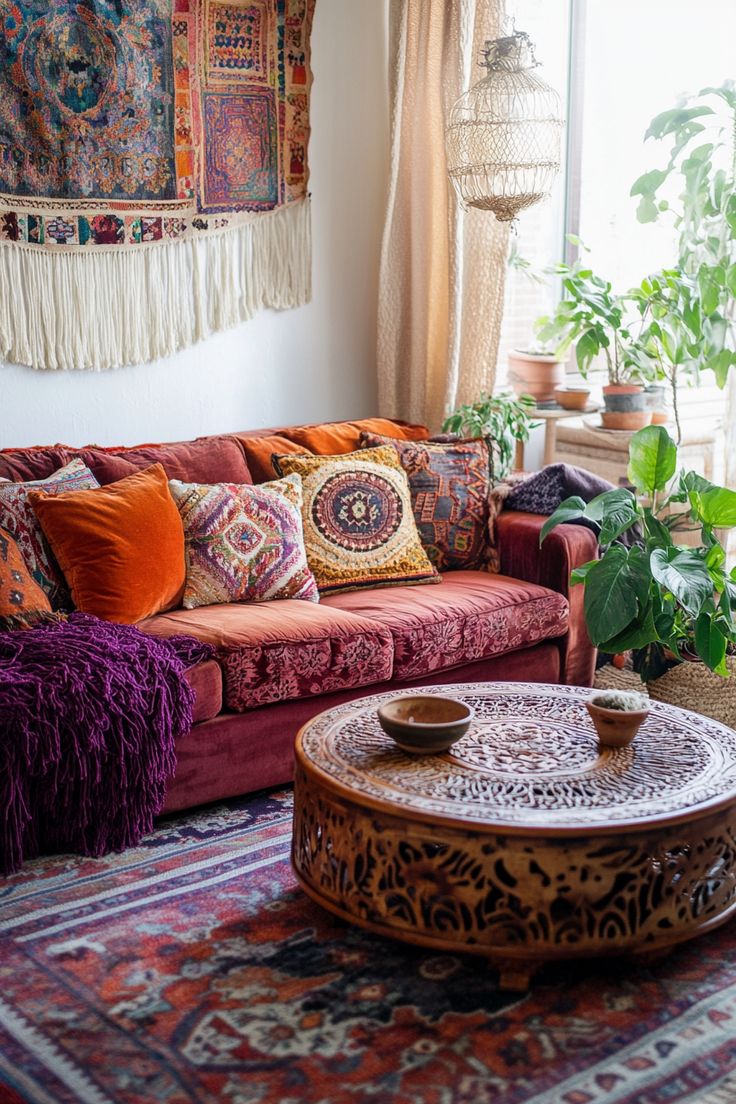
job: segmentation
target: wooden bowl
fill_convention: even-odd
[[[635,711],[626,711],[601,707],[590,701],[586,701],[586,707],[592,720],[601,744],[610,747],[625,747],[631,743],[648,714],[649,710]]]
[[[378,708],[377,713],[381,727],[402,749],[413,754],[431,754],[445,751],[462,737],[469,729],[474,713],[470,707],[451,698],[432,695],[408,695],[388,702]]]
[[[557,403],[566,410],[585,410],[589,400],[590,394],[590,390],[581,388],[557,388],[554,392],[554,397]]]

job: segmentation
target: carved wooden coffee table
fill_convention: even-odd
[[[303,728],[297,738],[293,862],[300,884],[316,901],[339,916],[375,932],[446,951],[485,954],[500,969],[502,986],[523,989],[538,965],[555,959],[613,954],[655,955],[724,922],[736,909],[736,733],[714,721],[655,702],[632,748],[601,751],[584,703],[591,691],[574,687],[511,683],[442,686],[421,692],[449,694],[472,705],[476,717],[467,735],[445,754],[417,757],[400,751],[378,725],[375,708],[400,692],[365,698],[322,713]]]

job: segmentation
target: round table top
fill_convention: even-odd
[[[360,699],[323,712],[304,726],[297,740],[297,760],[331,789],[408,818],[505,827],[515,832],[588,833],[615,828],[643,828],[655,822],[674,822],[736,802],[736,732],[712,719],[654,702],[633,744],[624,749],[602,749],[584,704],[592,692],[586,688],[513,682],[451,685],[393,692]],[[375,712],[378,704],[412,693],[447,695],[469,704],[476,713],[468,733],[446,753],[418,756],[405,753],[381,729]]]

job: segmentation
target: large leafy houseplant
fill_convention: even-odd
[[[736,526],[736,492],[713,484],[694,472],[682,472],[675,478],[678,449],[663,426],[649,426],[632,436],[628,476],[637,493],[625,487],[607,491],[587,504],[577,496],[564,501],[542,527],[540,542],[559,524],[584,518],[600,525],[601,556],[573,572],[573,582],[585,586],[584,606],[586,623],[592,642],[606,652],[617,653],[632,649],[639,652],[639,669],[643,679],[655,678],[667,668],[667,653],[676,660],[697,657],[718,674],[727,675],[726,657],[736,649],[736,570],[726,571],[726,555],[714,530]],[[695,548],[676,545],[674,527],[681,523],[684,510],[693,529],[700,530],[700,542]],[[620,539],[636,528],[637,539],[628,548]]]
[[[632,293],[643,318],[642,344],[657,366],[658,376],[669,381],[676,404],[678,375],[684,370],[694,377],[701,369],[712,369],[718,386],[724,387],[730,369],[736,362],[736,85],[728,83],[716,88],[707,88],[676,107],[654,117],[644,137],[670,146],[666,164],[642,175],[634,182],[630,193],[639,199],[637,217],[642,224],[670,219],[677,234],[677,260],[668,270],[648,278]]]
[[[599,355],[604,354],[610,384],[619,384],[647,377],[648,361],[641,354],[637,339],[628,322],[626,298],[614,292],[611,283],[597,274],[585,262],[579,261],[574,265],[558,264],[551,271],[562,279],[562,296],[552,315],[539,317],[535,325],[539,341],[554,344],[556,355],[563,356],[574,342],[578,370],[585,379],[592,363]],[[575,244],[584,248],[578,239],[572,238]]]
[[[443,431],[462,434],[473,438],[482,437],[487,439],[489,444],[489,460],[491,479],[494,483],[506,477],[512,469],[515,452],[515,443],[528,441],[531,430],[539,424],[532,422],[531,415],[535,407],[535,400],[529,395],[512,396],[505,394],[490,395],[483,392],[475,402],[459,406],[443,423]]]

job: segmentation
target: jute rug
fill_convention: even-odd
[[[0,1086],[0,1099],[45,1104],[185,1104],[550,1104],[730,1104],[736,1100],[736,926],[730,925],[683,948],[652,970],[615,961],[547,969],[524,997],[498,992],[495,973],[478,960],[427,952],[371,936],[334,920],[303,896],[289,867],[291,794],[283,791],[236,802],[166,822],[138,848],[99,860],[59,857],[32,862],[0,888]]]

